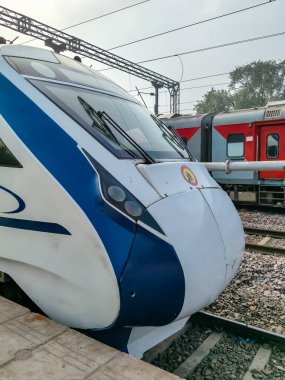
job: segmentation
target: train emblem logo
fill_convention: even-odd
[[[181,173],[184,179],[189,183],[194,186],[197,186],[198,182],[198,181],[195,175],[187,166],[183,165],[181,168]]]

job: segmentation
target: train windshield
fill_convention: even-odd
[[[86,67],[70,59],[56,55],[61,61],[60,63],[38,61],[22,58],[9,58],[12,64],[18,71],[26,76],[29,81],[66,113],[70,116],[101,143],[119,158],[143,158],[143,154],[134,146],[139,145],[153,160],[162,159],[190,159],[184,144],[179,142],[160,121],[156,120],[147,109],[131,97],[128,93],[112,82]],[[127,140],[124,135],[110,125],[106,128],[101,127],[86,109],[82,106],[83,102],[96,112],[106,112],[122,130],[126,132],[131,139]],[[137,144],[132,144],[132,139]]]

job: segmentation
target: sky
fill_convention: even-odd
[[[256,8],[205,23],[127,46],[112,50],[113,53],[135,62],[184,52],[264,35],[285,32],[284,16],[285,12],[285,0],[277,0],[269,2],[262,0],[150,0],[136,6],[69,29],[66,32],[104,49],[108,49],[132,41],[244,8],[263,3],[268,3]],[[258,41],[180,56],[142,64],[148,68],[177,81],[230,72],[236,67],[258,60],[285,60],[285,35]],[[61,30],[67,27],[143,1],[141,0],[51,0],[43,2],[32,0],[2,0],[0,5],[33,18],[48,25]],[[226,89],[229,78],[228,74],[220,76],[181,83],[181,113],[192,113],[194,104],[214,85],[214,89]],[[134,87],[143,88],[151,86],[148,82],[115,69],[101,72],[132,94],[137,95]],[[0,26],[0,35],[11,40],[18,37],[15,43],[25,43],[30,37]],[[169,93],[162,88],[159,97],[159,113],[169,113]],[[148,94],[153,90],[147,89],[142,95],[148,107],[153,111],[154,97]],[[82,61],[95,69],[101,70],[107,67],[98,62],[86,58]],[[34,41],[26,44],[45,48],[43,41]],[[73,57],[74,53],[64,52],[63,54]]]

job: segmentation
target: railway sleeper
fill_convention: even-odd
[[[204,371],[207,374],[205,379],[216,378],[215,369],[219,370],[219,365],[215,368],[210,365],[208,370],[206,364],[212,361],[207,356],[215,355],[224,344],[227,348],[227,344],[222,341],[231,339],[234,344],[238,346],[243,345],[248,345],[253,347],[251,354],[244,366],[243,370],[239,373],[238,378],[244,380],[252,380],[256,378],[257,374],[263,373],[265,375],[270,372],[267,367],[269,364],[274,351],[278,348],[281,352],[285,350],[285,336],[278,334],[239,322],[234,321],[205,312],[199,312],[192,316],[189,323],[179,332],[172,336],[172,342],[174,342],[191,327],[191,323],[195,323],[207,330],[207,332],[211,331],[198,347],[173,371],[174,374],[185,379],[199,378],[198,372]],[[163,354],[163,348],[168,349],[170,341],[169,340],[165,346],[162,345],[155,351],[154,347],[151,351],[153,361],[155,354]],[[239,364],[242,359],[237,356],[232,358],[232,361]],[[228,348],[230,357],[236,355]],[[281,371],[285,371],[284,367],[276,366]],[[224,356],[224,349],[222,351]]]

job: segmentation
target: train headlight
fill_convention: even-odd
[[[125,209],[130,216],[137,217],[141,216],[141,215],[143,211],[142,207],[136,202],[132,201],[126,201],[124,204]]]
[[[114,186],[110,186],[107,191],[108,191],[108,195],[115,201],[117,202],[121,202],[125,200],[126,196],[126,194],[124,190],[121,187],[117,186],[112,185]]]

